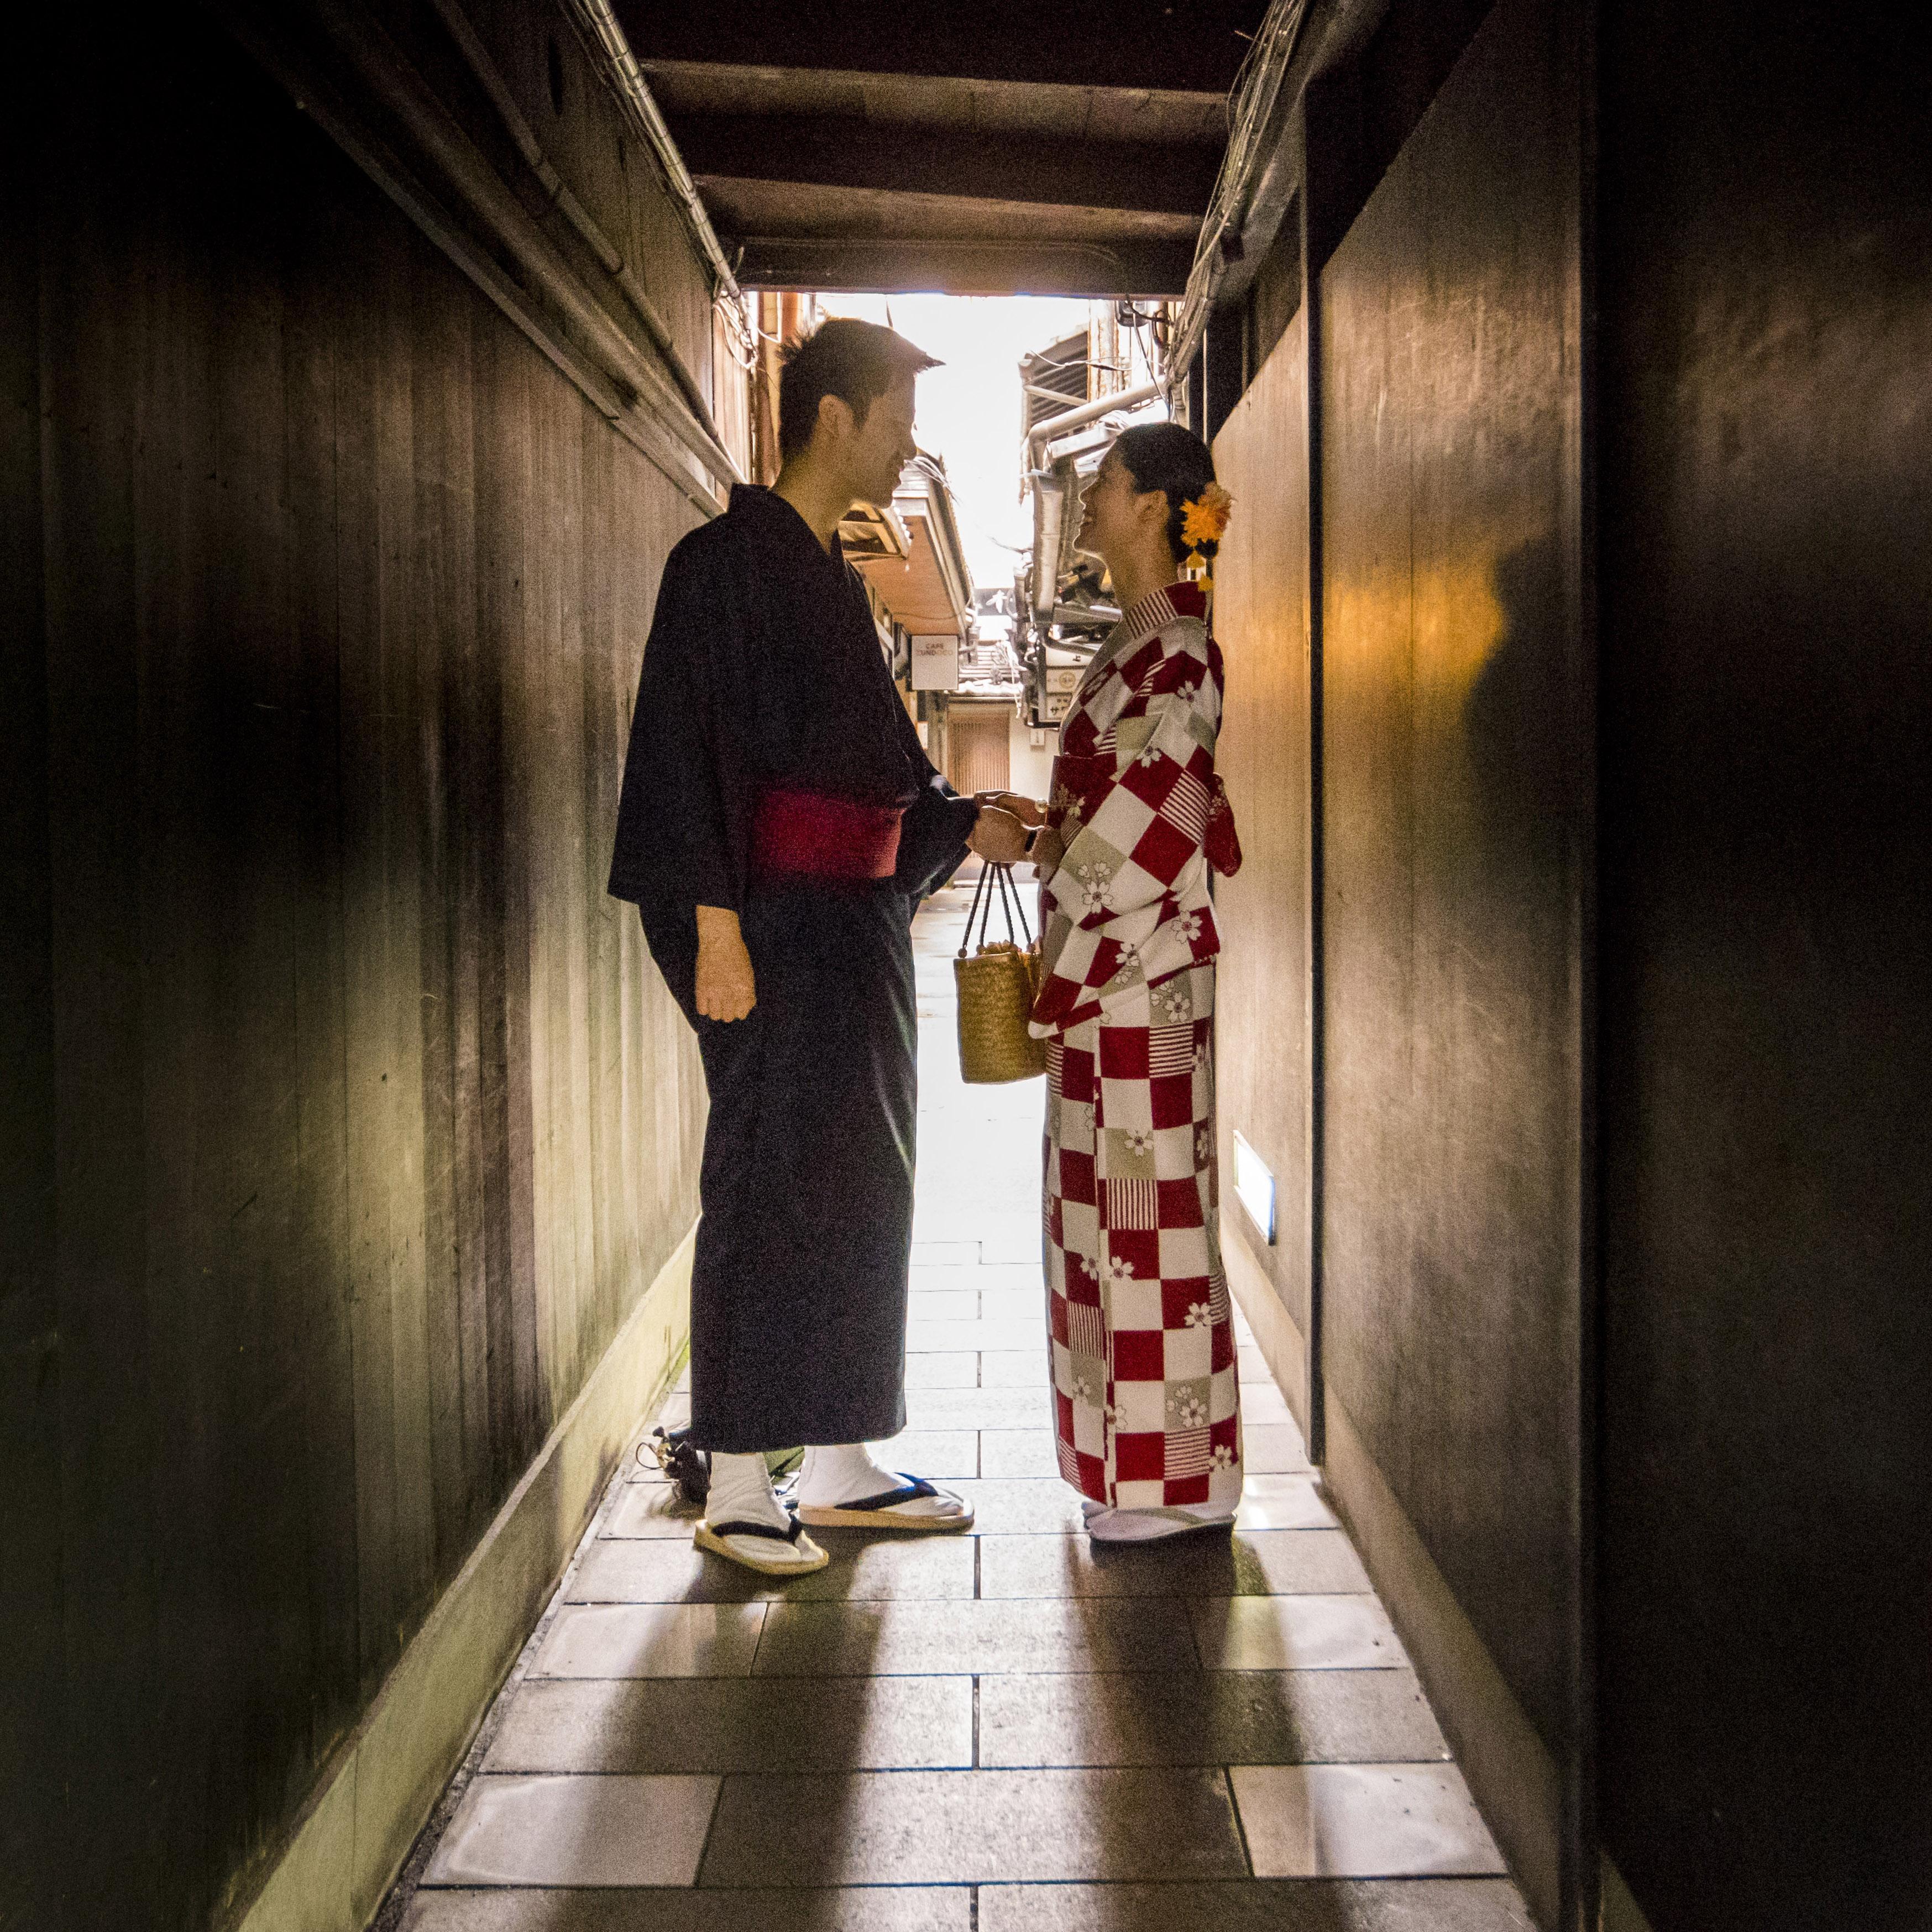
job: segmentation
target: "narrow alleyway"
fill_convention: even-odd
[[[950,964],[967,895],[936,899],[918,922],[922,1103],[907,1432],[890,1448],[893,1466],[959,1484],[977,1508],[976,1534],[894,1540],[828,1533],[832,1566],[790,1586],[771,1586],[692,1550],[689,1517],[652,1470],[626,1459],[558,1593],[380,1922],[417,1932],[1006,1932],[1278,1926],[1346,1932],[1486,1932],[1529,1924],[1358,1558],[1323,1503],[1288,1412],[1240,1322],[1248,1484],[1235,1538],[1097,1554],[1080,1534],[1078,1502],[1054,1474],[1046,1406],[1036,1216],[1040,1086],[966,1089],[956,1070]]]

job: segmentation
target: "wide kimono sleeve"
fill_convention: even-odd
[[[685,1003],[696,958],[695,908],[700,904],[740,910],[744,898],[754,798],[739,731],[745,697],[735,689],[735,668],[745,660],[748,604],[728,544],[718,541],[716,525],[680,543],[667,561],[646,650],[627,754],[608,890],[639,905],[650,948],[674,992]]]
[[[1212,798],[1222,692],[1204,629],[1182,624],[1150,640],[1122,669],[1132,689],[1095,758],[1078,763],[1097,770],[1072,802],[1061,827],[1058,863],[1042,882],[1042,913],[1048,924],[1046,969],[1032,1017],[1045,1028],[1060,1028],[1099,1009],[1102,988],[1176,970],[1214,950],[1210,914],[1186,909],[1182,898],[1205,903],[1200,886]]]

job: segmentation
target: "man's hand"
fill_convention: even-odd
[[[728,910],[700,905],[695,910],[699,942],[695,979],[695,1002],[700,1016],[720,1022],[734,1022],[745,1018],[756,1004],[754,974],[736,912]]]
[[[969,848],[983,860],[996,863],[1013,863],[1025,857],[1026,828],[1018,815],[999,806],[987,806],[981,807],[968,840]]]
[[[1045,808],[1039,802],[1006,790],[991,790],[975,794],[974,802],[981,807],[993,806],[1018,817],[1024,826],[1036,828],[1045,823]]]

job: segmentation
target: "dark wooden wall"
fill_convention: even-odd
[[[1238,1129],[1276,1175],[1277,1227],[1272,1248],[1231,1204],[1229,1216],[1304,1339],[1310,1325],[1311,1029],[1310,999],[1311,730],[1307,589],[1307,515],[1304,320],[1295,315],[1214,442],[1216,474],[1236,502],[1217,568],[1214,626],[1225,655],[1228,688],[1216,763],[1229,791],[1243,844],[1244,865],[1235,877],[1216,882],[1216,912],[1225,944],[1216,994],[1217,1093],[1224,1204],[1233,1203],[1232,1133]]]
[[[1932,1916],[1932,793],[1926,749],[1932,674],[1932,82],[1917,8],[1673,7],[1631,2],[1605,10],[1601,54],[1602,992],[1604,1274],[1602,1630],[1603,1818],[1606,1845],[1658,1932],[1924,1926]]]
[[[1327,1384],[1554,1756],[1571,1741],[1577,1658],[1582,909],[1587,860],[1588,730],[1579,654],[1577,116],[1550,0],[1502,0],[1322,274],[1326,1057],[1324,1358]]]
[[[4,176],[0,348],[7,437],[0,476],[0,742],[7,764],[0,978],[5,1078],[1,1606],[8,1652],[0,1925],[201,1928],[248,1862],[278,1841],[317,1775],[694,1217],[704,1090],[689,1039],[604,878],[628,716],[658,568],[696,514],[198,9],[163,9],[71,43],[32,76],[43,110],[9,117],[31,148]],[[711,322],[700,308],[687,355],[707,366]]]

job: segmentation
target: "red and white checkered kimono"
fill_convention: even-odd
[[[1083,1495],[1123,1508],[1236,1501],[1242,1486],[1236,1351],[1218,1238],[1212,1021],[1218,946],[1204,846],[1215,802],[1214,760],[1225,678],[1197,586],[1178,583],[1130,609],[1094,659],[1064,725],[1046,826],[1035,846],[1041,870],[1044,971],[1032,1030],[1049,1042],[1043,1216],[1060,1470]]]

